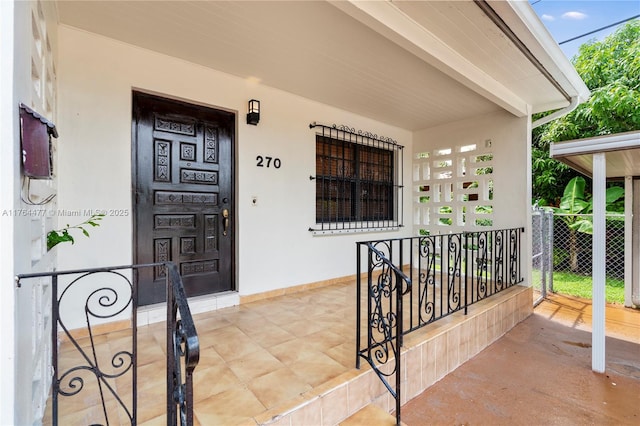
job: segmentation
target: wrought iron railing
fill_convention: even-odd
[[[182,279],[175,264],[168,264],[167,282],[175,285],[167,285],[167,325],[167,357],[167,418],[173,425],[179,419],[179,425],[193,425],[193,373],[199,361],[200,350],[198,337],[193,320],[191,316],[184,287],[182,283]],[[182,375],[182,366],[184,366],[184,381]],[[181,319],[176,319],[178,314]]]
[[[521,266],[521,235],[525,228],[509,229],[426,236],[398,239],[381,240],[357,243],[357,342],[356,367],[360,368],[361,359],[366,360],[396,400],[396,421],[400,425],[400,408],[401,348],[403,336],[411,332],[459,311],[467,312],[469,306],[523,281]],[[362,268],[366,264],[366,283],[362,283]],[[365,341],[361,327],[367,328]],[[388,379],[393,376],[395,380],[393,387]]]
[[[401,396],[401,364],[400,349],[402,345],[403,327],[403,295],[411,291],[411,280],[381,252],[371,244],[366,244],[368,251],[368,275],[367,298],[369,302],[367,306],[367,347],[360,349],[360,323],[361,306],[358,302],[358,346],[359,352],[356,360],[357,368],[360,368],[360,357],[364,358],[371,366],[395,400],[399,423],[399,419]],[[393,360],[391,368],[383,368],[383,366]],[[380,274],[374,278],[373,270],[380,270]],[[360,300],[361,285],[358,285],[358,300]],[[395,378],[393,386],[390,382],[390,378]]]
[[[180,275],[175,265],[171,263],[146,264],[28,274],[16,276],[17,285],[28,279],[49,277],[51,281],[52,316],[51,320],[52,364],[51,421],[53,425],[59,425],[59,410],[61,401],[75,402],[74,409],[80,411],[98,405],[99,418],[90,418],[89,424],[137,424],[138,406],[137,402],[138,370],[137,283],[133,277],[141,268],[166,268],[167,296],[167,338],[166,342],[167,398],[167,425],[193,425],[193,372],[199,360],[199,342]],[[130,321],[130,327],[112,340],[104,339],[97,335],[96,328],[102,324],[119,320]],[[84,322],[84,327],[77,327],[78,311]],[[60,353],[59,340],[64,342],[64,353]]]

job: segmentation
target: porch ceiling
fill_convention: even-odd
[[[556,143],[552,143],[550,149],[550,156],[566,164],[576,170],[588,176],[593,177],[593,155],[597,153],[606,153],[606,178],[611,179],[621,179],[627,176],[640,177],[640,131],[628,132]]]
[[[410,130],[416,130],[491,112],[503,108],[520,117],[548,105],[561,106],[567,103],[565,98],[497,26],[472,2],[365,2],[380,10],[384,19],[354,3],[315,1],[287,2],[257,1],[61,1],[57,3],[61,23],[205,66]],[[400,31],[392,26],[388,18],[400,17]],[[415,35],[399,34],[404,27],[416,30]]]

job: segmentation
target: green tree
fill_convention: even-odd
[[[563,194],[563,190],[570,180],[577,173],[561,162],[549,157],[550,141],[540,139],[540,130],[543,126],[534,130],[532,149],[532,197],[541,205],[550,205],[557,206]]]
[[[567,183],[575,174],[566,166],[548,157],[550,143],[574,139],[618,133],[640,129],[640,20],[635,19],[629,22],[601,41],[592,41],[582,45],[577,55],[572,59],[572,63],[592,94],[588,101],[580,105],[572,112],[534,130],[533,137],[532,167],[533,173],[533,196],[543,204],[557,205]]]

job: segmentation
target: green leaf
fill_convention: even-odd
[[[585,201],[585,189],[586,183],[583,177],[578,176],[570,180],[564,191],[564,193],[560,203],[560,209],[564,210],[564,213],[571,214],[575,214],[583,212],[589,205],[589,203]]]
[[[66,227],[59,230],[54,230],[47,233],[47,249],[48,251],[57,245],[63,242],[71,242],[71,245],[75,243],[73,236],[68,232],[73,229],[79,229],[85,237],[89,237],[89,232],[82,226],[88,224],[94,227],[101,225],[95,221],[102,220],[103,214],[96,214],[80,224],[73,226],[67,225]]]
[[[580,216],[580,214],[587,214],[593,212],[593,201],[592,197],[589,201],[585,200],[585,179],[579,176],[570,180],[566,187],[559,208],[552,208],[555,215],[566,223],[571,230],[592,235],[593,229],[592,219],[589,217]],[[616,203],[620,198],[624,196],[624,188],[616,186],[607,189],[605,198],[607,211],[617,211],[622,208]]]
[[[50,231],[47,235],[47,250],[50,250],[58,244],[64,242],[73,242],[73,237],[65,230],[58,231]]]
[[[569,226],[569,228],[585,234],[592,234],[593,232],[593,223],[590,219],[582,218],[581,218]]]
[[[63,230],[63,235],[64,241],[68,241],[72,243],[70,244],[74,244],[75,242],[74,238],[69,234],[67,230]]]
[[[614,203],[624,196],[624,188],[618,186],[606,188],[605,197],[605,207],[606,211],[618,212],[621,209]],[[589,213],[593,212],[593,199],[589,200],[589,205],[587,211]],[[624,210],[624,206],[623,204],[621,212],[625,211]]]
[[[613,187],[607,188],[606,193],[605,200],[606,204],[610,204],[616,201],[620,198],[624,196],[624,188],[616,186],[617,187]]]

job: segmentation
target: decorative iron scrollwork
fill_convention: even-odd
[[[460,309],[461,305],[460,295],[462,285],[460,281],[462,261],[462,242],[463,234],[453,234],[449,237],[447,258],[448,262],[448,301],[447,312],[454,312]]]
[[[17,275],[16,280],[17,284],[26,279],[47,277],[51,278],[52,310],[52,341],[57,341],[61,329],[66,339],[64,353],[59,353],[59,345],[53,345],[51,363],[53,369],[51,405],[53,426],[59,425],[59,404],[82,398],[81,405],[99,407],[97,416],[86,420],[92,424],[122,424],[125,414],[130,424],[137,424],[137,288],[125,274],[117,271],[162,268],[167,280],[167,416],[168,424],[193,425],[193,373],[199,361],[199,341],[187,301],[183,283],[176,265],[169,263],[153,263],[149,264]],[[104,342],[96,336],[95,327],[107,320],[130,319],[132,327],[124,333],[124,337]],[[80,331],[75,325],[78,321],[77,313],[84,314],[85,328]],[[64,291],[59,293],[58,288],[60,280],[64,280]],[[74,323],[73,331],[68,325]],[[123,390],[127,397],[122,396]]]
[[[384,136],[379,136],[375,133],[367,131],[360,130],[356,130],[356,128],[347,125],[341,124],[342,125],[334,124],[328,126],[314,122],[309,125],[310,128],[321,127],[332,130],[351,134],[355,137],[356,136],[368,139],[374,142],[384,142],[382,143],[398,146],[399,148],[403,148],[402,146],[398,145],[397,141],[392,138]]]
[[[504,278],[504,247],[503,232],[496,232],[494,239],[494,266],[493,264],[495,291],[497,292],[503,290]]]
[[[487,296],[489,290],[487,285],[488,255],[488,251],[487,232],[480,232],[475,234],[476,256],[475,255],[476,271],[476,293],[479,300]]]
[[[520,272],[520,235],[523,229],[519,229],[438,235],[365,242],[357,243],[358,253],[357,313],[358,317],[356,365],[359,369],[361,359],[366,359],[396,401],[396,421],[400,425],[400,385],[399,378],[402,374],[400,361],[402,338],[407,333],[462,310],[466,313],[468,306],[493,294],[521,281]],[[362,250],[367,254],[367,279],[365,287],[360,281],[361,274]],[[362,345],[361,323],[367,327],[366,343]],[[406,322],[403,318],[403,299],[408,301]],[[412,286],[413,278],[417,274],[418,288]],[[408,263],[409,277],[401,271]],[[396,385],[387,380],[395,373]],[[504,275],[510,277],[508,284],[503,282]],[[366,286],[367,298],[361,298]],[[508,252],[508,263],[503,260]]]
[[[436,314],[435,309],[436,287],[436,241],[434,237],[420,237],[418,246],[420,263],[419,264],[419,280],[418,284],[419,290],[419,322],[426,324],[434,320]]]
[[[346,125],[341,125],[333,124],[331,127],[338,130],[351,133],[356,133],[356,129],[352,127],[350,127]]]
[[[518,283],[518,282],[522,281],[522,277],[520,277],[520,263],[519,259],[520,249],[520,239],[521,233],[524,229],[508,229],[510,242],[509,249],[509,275],[510,279],[509,284],[513,285]]]
[[[392,243],[387,241],[368,243],[367,318],[367,347],[363,350],[358,350],[358,358],[362,357],[369,363],[382,382],[396,400],[396,409],[399,413],[400,389],[400,351],[402,335],[402,297],[411,291],[411,283],[404,273],[389,261],[392,256]],[[390,377],[395,377],[395,384],[389,383]]]
[[[111,355],[108,363],[104,363],[105,351],[110,349],[109,345],[101,345],[96,341],[94,328],[98,320],[105,320],[116,318],[131,308],[133,295],[133,283],[119,271],[102,271],[83,274],[71,281],[61,294],[57,301],[57,322],[79,357],[83,361],[81,365],[73,366],[61,371],[58,364],[54,368],[57,374],[53,382],[53,391],[55,396],[71,397],[78,396],[82,391],[95,392],[94,387],[87,391],[86,382],[90,377],[96,383],[105,424],[118,423],[118,413],[108,408],[114,402],[134,424],[133,401],[126,403],[116,390],[115,380],[128,374],[133,386],[132,368],[136,357],[134,345],[132,340],[127,349],[121,349]],[[82,345],[66,325],[71,319],[67,317],[78,311],[71,306],[81,300],[84,293],[84,307],[85,329],[91,345]],[[82,377],[85,372],[89,377]]]

